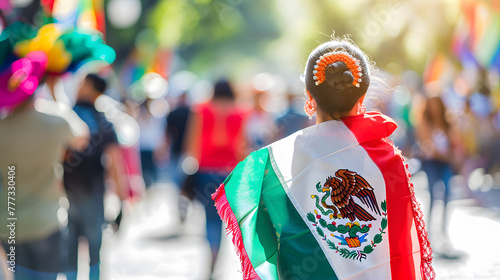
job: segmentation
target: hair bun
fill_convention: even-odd
[[[347,38],[343,39],[335,38],[333,40],[322,44],[310,53],[307,62],[304,74],[306,90],[316,102],[319,110],[329,115],[334,119],[339,119],[349,113],[367,91],[370,83],[369,61],[366,55],[351,41]]]
[[[345,63],[341,61],[337,61],[327,66],[325,70],[325,79],[328,85],[340,91],[341,91],[348,87],[353,86],[354,76]]]
[[[326,70],[333,74],[339,73],[339,72],[343,71],[348,70],[348,68],[346,64],[341,61],[338,61],[333,63],[329,65],[328,65]]]

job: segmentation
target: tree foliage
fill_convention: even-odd
[[[149,25],[155,30],[160,46],[170,48],[175,48],[177,52],[192,70],[206,70],[221,64],[234,67],[235,63],[232,58],[239,57],[249,57],[260,53],[265,45],[279,37],[280,29],[277,23],[274,1],[260,0],[247,1],[239,0],[161,0],[152,12],[150,18]]]

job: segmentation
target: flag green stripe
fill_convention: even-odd
[[[338,279],[331,267],[326,257],[306,224],[293,205],[280,182],[278,169],[272,167],[272,157],[267,149],[262,149],[253,153],[243,162],[238,165],[225,183],[226,197],[236,218],[239,222],[245,248],[256,271],[262,279]]]
[[[226,197],[233,213],[238,221],[246,251],[254,268],[262,279],[276,279],[276,254],[277,244],[276,235],[272,230],[272,223],[264,208],[266,207],[261,207],[261,195],[263,183],[268,157],[268,153],[266,149],[261,149],[248,156],[243,162],[239,163],[228,178],[224,181]]]

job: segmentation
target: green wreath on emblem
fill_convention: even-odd
[[[362,261],[362,260],[367,258],[367,255],[373,252],[375,247],[383,241],[383,236],[386,232],[387,224],[387,215],[386,200],[382,201],[380,205],[382,210],[382,215],[381,226],[378,233],[373,238],[370,243],[362,248],[362,244],[368,241],[366,238],[372,226],[371,224],[361,224],[357,221],[353,223],[349,222],[343,225],[341,224],[337,224],[334,220],[338,218],[332,214],[334,212],[326,211],[319,205],[317,198],[316,205],[321,213],[320,215],[317,210],[314,210],[314,214],[311,212],[307,213],[307,218],[316,229],[317,232],[327,244],[329,248],[334,250],[343,258]],[[324,232],[326,231],[330,232],[330,236],[340,240],[337,244]],[[330,223],[326,221],[321,214],[330,216],[329,217]],[[347,246],[347,248],[339,247],[343,245]],[[313,195],[312,198],[316,198],[318,197]],[[357,249],[349,249],[351,248],[359,248]]]

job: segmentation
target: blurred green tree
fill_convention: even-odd
[[[267,44],[277,39],[281,33],[276,12],[274,0],[255,0],[251,1],[235,0],[161,0],[151,13],[148,23],[156,34],[160,47],[174,49],[186,63],[188,69],[198,72],[205,72],[209,71],[214,75],[225,73],[231,73],[234,69],[240,58],[259,55]]]
[[[422,72],[428,59],[435,53],[446,53],[450,51],[450,43],[453,29],[458,18],[460,7],[460,1],[432,1],[428,0],[420,1],[410,0],[404,1],[388,0],[362,0],[340,1],[328,1],[314,0],[312,6],[314,10],[310,12],[315,14],[315,25],[320,33],[331,34],[334,30],[336,36],[342,36],[349,33],[352,39],[377,62],[377,66],[396,73],[406,69]],[[315,40],[310,40],[304,43],[311,49],[315,47],[321,37],[316,37]]]

